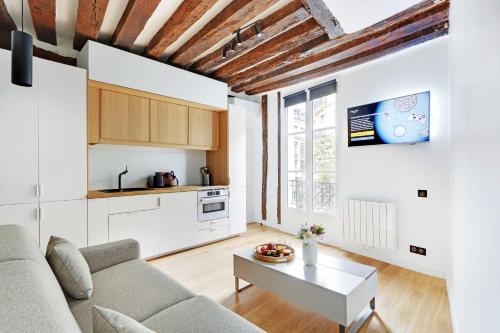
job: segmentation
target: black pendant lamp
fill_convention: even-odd
[[[22,18],[22,31],[14,30],[11,33],[11,83],[19,86],[30,87],[32,86],[32,73],[33,41],[32,36],[24,31],[23,18],[24,11],[23,0],[21,0]]]

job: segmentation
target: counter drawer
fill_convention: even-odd
[[[109,214],[114,214],[131,212],[147,210],[158,209],[160,205],[159,199],[159,195],[142,195],[138,196],[114,197],[109,199]]]
[[[228,237],[229,233],[228,225],[226,224],[227,225],[214,226],[204,229],[198,230],[197,235],[197,239],[199,244],[205,243],[220,239],[227,237]]]
[[[222,218],[224,219],[220,219],[202,222],[198,222],[197,225],[197,230],[201,230],[208,229],[212,227],[217,227],[227,225],[229,224],[229,219],[227,218]]]

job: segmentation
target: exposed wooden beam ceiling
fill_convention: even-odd
[[[0,0],[0,47],[6,49],[10,49],[11,39],[11,30],[17,30],[16,24],[10,15],[3,0]]]
[[[56,0],[28,0],[31,16],[36,34],[37,39],[44,42],[54,45],[57,45],[56,28]]]
[[[77,17],[73,47],[76,50],[80,51],[88,40],[97,40],[108,4],[108,0],[78,0],[78,6]]]
[[[330,39],[334,39],[344,34],[344,32],[340,24],[337,20],[333,15],[323,0],[301,0],[302,3],[307,10],[314,17],[318,23],[328,35]]]
[[[199,31],[183,45],[169,58],[169,62],[181,67],[186,67],[190,65],[195,58],[225,38],[231,35],[236,30],[278,1],[279,0],[234,0],[227,6]]]
[[[380,44],[374,47],[355,54],[324,66],[319,67],[312,70],[285,78],[257,88],[246,90],[246,93],[250,95],[257,94],[281,88],[323,76],[357,65],[367,62],[398,51],[424,42],[448,34],[448,22],[444,22],[439,24],[388,42]]]
[[[237,86],[249,81],[254,77],[256,73],[264,74],[270,71],[287,65],[300,60],[306,54],[314,50],[317,46],[322,45],[329,41],[329,36],[325,33],[320,36],[276,56],[246,70],[238,73],[226,79],[225,82],[230,86]]]
[[[258,46],[252,50],[233,60],[233,61],[211,73],[211,76],[220,79],[225,79],[230,76],[241,71],[266,59],[277,55],[282,52],[295,47],[319,36],[324,33],[317,23],[312,17],[304,22],[290,29],[270,40]]]
[[[116,28],[111,41],[112,45],[124,49],[131,49],[137,37],[141,32],[154,11],[160,2],[160,0],[129,0],[126,8]]]
[[[63,56],[58,54],[54,52],[45,50],[36,46],[33,46],[33,55],[36,57],[43,59],[61,63],[73,66],[76,66],[76,58]]]
[[[156,59],[160,59],[164,51],[173,43],[196,22],[218,1],[216,0],[184,0],[168,20],[156,34],[145,49],[144,54],[149,57]]]
[[[406,33],[411,33],[428,26],[429,21],[437,23],[448,19],[449,0],[438,3],[428,0],[425,4],[421,4],[371,27],[349,35],[345,35],[338,39],[324,42],[309,50],[301,50],[300,47],[287,53],[282,54],[277,57],[234,76],[227,80],[236,92],[252,90],[259,86],[268,85],[274,81],[285,79],[289,76],[293,76],[324,65],[338,59],[337,54],[358,46],[371,40],[380,42],[379,36],[397,36],[395,30],[406,27]]]
[[[304,8],[299,0],[295,0],[272,14],[259,21],[258,24],[262,34],[259,38],[252,26],[241,32],[241,37],[244,42],[233,52],[227,52],[226,59],[222,58],[224,46],[216,50],[202,58],[192,65],[190,69],[199,72],[207,74],[249,50],[281,33],[293,26],[307,19],[310,15]]]

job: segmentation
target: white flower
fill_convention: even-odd
[[[314,235],[313,234],[311,231],[307,231],[304,236],[306,239],[310,239],[313,238]]]

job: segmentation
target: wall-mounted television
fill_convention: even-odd
[[[379,102],[348,108],[348,147],[357,146],[400,143],[411,143],[426,142],[430,140],[430,91],[390,99]]]

